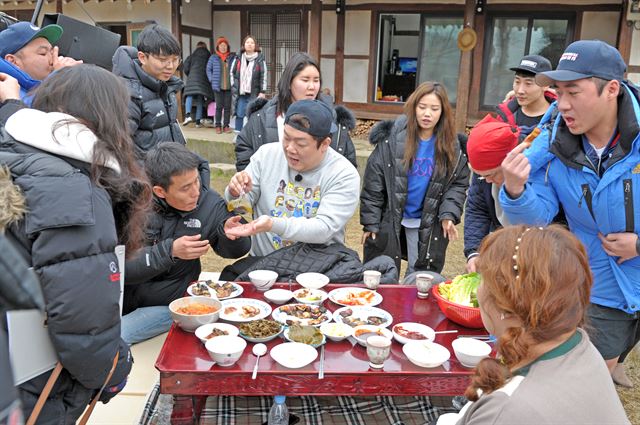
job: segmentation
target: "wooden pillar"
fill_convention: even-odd
[[[181,16],[182,0],[171,0],[171,30],[173,34],[178,40],[181,44],[182,35],[181,26]]]
[[[617,38],[617,47],[626,63],[629,64],[630,60],[631,47],[632,43],[633,29],[633,25],[629,25],[629,22],[627,21],[626,14],[628,7],[628,0],[623,0],[622,5],[622,9],[619,24]]]
[[[56,13],[61,14],[63,13],[63,0],[56,0]]]
[[[457,94],[455,120],[456,131],[460,132],[464,132],[467,123],[469,99],[472,73],[472,60],[473,50],[465,52],[462,51],[459,68],[459,75],[457,89]],[[466,0],[464,15],[464,26],[474,29],[475,4],[475,0]],[[482,40],[477,41],[482,43]]]
[[[316,59],[319,63],[321,59],[321,37],[322,15],[322,5],[321,0],[312,0],[310,10],[310,22],[309,35],[310,33],[309,47],[308,51],[311,56]]]
[[[345,12],[337,14],[336,48],[335,61],[335,77],[334,79],[335,103],[339,104],[343,102],[344,67],[344,56],[345,34]]]

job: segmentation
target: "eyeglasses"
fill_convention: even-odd
[[[168,57],[164,57],[158,56],[151,54],[146,55],[152,57],[157,61],[163,66],[177,66],[182,62],[182,58],[178,56]]]
[[[476,178],[480,181],[484,181],[488,179],[486,178],[491,178],[493,179],[498,175],[500,171],[495,171],[491,173],[486,175],[478,175],[478,178]]]

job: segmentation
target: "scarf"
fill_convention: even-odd
[[[258,52],[254,52],[253,54],[249,54],[243,53],[241,58],[240,81],[240,95],[251,94],[251,80],[252,80],[255,61],[258,55]]]
[[[230,53],[229,51],[228,51],[224,53],[219,52],[221,51],[216,50],[216,53],[224,63],[226,61]]]

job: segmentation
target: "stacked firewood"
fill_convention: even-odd
[[[350,132],[351,138],[362,139],[368,139],[369,133],[371,129],[378,121],[374,120],[366,120],[356,119],[356,127]]]

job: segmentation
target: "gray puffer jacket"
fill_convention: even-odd
[[[24,199],[19,192],[18,188],[12,183],[9,173],[4,168],[0,168],[0,208],[3,212],[0,216],[0,276],[0,424],[8,424],[10,416],[21,414],[18,399],[18,393],[14,385],[13,376],[9,356],[8,336],[6,331],[5,312],[9,310],[37,309],[44,310],[44,301],[38,280],[33,270],[29,269],[24,259],[20,257],[13,247],[1,232],[9,222],[20,220],[24,212]]]
[[[360,219],[364,231],[377,233],[376,239],[368,238],[364,246],[365,262],[380,255],[388,255],[394,259],[399,270],[401,258],[406,257],[406,245],[401,223],[407,196],[407,174],[402,163],[406,138],[406,117],[402,115],[394,121],[384,121],[377,124],[370,133],[370,142],[376,146],[368,160],[363,180],[364,184],[361,192]],[[444,265],[448,239],[444,237],[441,221],[450,218],[456,225],[460,222],[469,182],[470,171],[468,167],[466,155],[458,143],[455,154],[456,158],[454,166],[440,175],[436,165],[425,194],[419,231],[418,256],[415,266],[415,270],[430,270],[440,273]]]
[[[121,46],[116,51],[113,57],[113,73],[124,78],[130,91],[129,114],[130,128],[138,153],[146,152],[161,142],[172,141],[187,144],[177,121],[178,107],[176,95],[183,87],[183,81],[173,75],[167,82],[158,80],[152,77],[143,70],[137,56],[137,49],[129,46]]]
[[[16,119],[24,111],[19,111],[7,121],[6,129],[0,129],[0,165],[9,166],[14,182],[24,194],[28,213],[24,219],[8,227],[5,235],[24,260],[32,267],[39,279],[46,303],[47,328],[58,357],[64,367],[40,415],[39,423],[72,424],[77,420],[94,394],[103,384],[111,368],[114,355],[118,353],[118,363],[109,384],[111,397],[119,391],[132,366],[132,358],[128,346],[120,337],[120,295],[118,262],[114,250],[118,241],[111,197],[105,190],[90,181],[90,163],[62,156],[63,146],[70,146],[65,140],[77,140],[76,136],[87,132],[86,128],[66,139],[56,131],[56,138],[52,134],[53,130],[42,132],[31,131],[26,122],[34,122],[42,125],[45,114]],[[30,413],[50,374],[46,372],[18,386],[26,416]],[[19,132],[20,143],[9,134],[11,127]],[[39,139],[44,133],[51,139]]]
[[[247,106],[247,114],[248,122],[237,136],[235,147],[237,171],[243,171],[248,165],[251,157],[263,144],[277,142],[279,141],[277,123],[277,96],[270,100],[257,98]],[[329,97],[322,95],[318,99],[330,104],[334,111],[334,121],[338,128],[337,132],[332,134],[331,147],[344,156],[357,168],[356,151],[349,134],[356,124],[353,114],[346,107],[338,105],[334,107]]]

